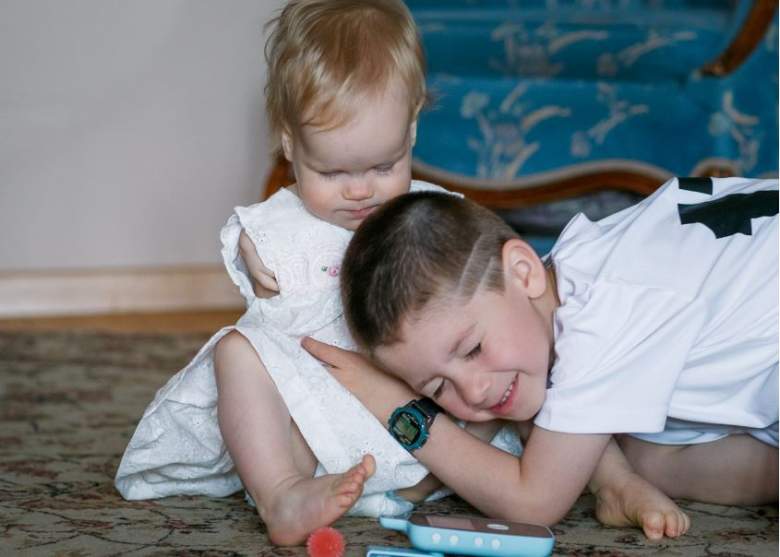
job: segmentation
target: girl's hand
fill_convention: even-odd
[[[256,250],[252,241],[243,229],[239,237],[239,252],[252,279],[253,289],[257,297],[264,298],[268,298],[274,296],[280,291],[274,273],[264,265]]]
[[[398,407],[413,399],[416,395],[406,384],[377,367],[364,356],[358,353],[341,349],[307,337],[302,340],[302,346],[313,356],[322,362],[339,382],[359,399],[367,409],[373,413],[382,423],[386,424],[392,412]]]

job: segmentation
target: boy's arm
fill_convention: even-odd
[[[436,491],[442,488],[445,485],[433,474],[429,474],[415,486],[395,491],[398,495],[414,503],[421,502]],[[506,423],[499,420],[494,420],[487,422],[470,422],[465,425],[464,429],[484,442],[489,443],[497,433]]]
[[[587,485],[610,439],[609,435],[567,434],[534,428],[520,459],[491,446],[464,431],[445,415],[439,415],[433,424],[428,442],[413,454],[442,482],[488,516],[524,522],[552,524],[563,518]],[[359,354],[342,350],[307,338],[302,344],[310,353],[327,364],[335,377],[358,397],[363,404],[385,425],[392,411],[417,396],[407,385],[381,371]]]
[[[521,458],[508,454],[467,435],[445,416],[440,416],[433,424],[428,442],[415,452],[415,456],[428,467],[446,485],[487,515],[515,521],[554,524],[563,518],[586,487],[610,439],[610,435],[568,434],[534,428],[525,447]],[[389,414],[379,417],[386,422]]]

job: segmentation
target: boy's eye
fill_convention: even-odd
[[[478,343],[470,352],[465,355],[465,359],[470,360],[476,357],[480,354],[482,349],[481,347],[481,343]]]
[[[442,393],[445,382],[446,381],[442,380],[437,387],[433,393],[432,396],[433,399],[438,399]]]
[[[319,172],[320,176],[326,179],[333,179],[337,177],[340,173],[339,171],[322,171],[324,172]]]

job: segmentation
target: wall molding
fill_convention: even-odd
[[[0,318],[70,315],[79,314],[124,313],[214,309],[241,309],[244,305],[243,299],[222,265],[137,268],[104,270],[95,269],[35,271],[0,271]]]

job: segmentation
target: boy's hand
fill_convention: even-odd
[[[253,289],[256,296],[263,298],[267,298],[275,296],[279,291],[279,287],[273,272],[264,265],[257,252],[253,243],[246,233],[242,230],[239,237],[239,252],[245,263],[253,282]]]
[[[392,412],[398,407],[413,399],[416,395],[405,383],[381,370],[359,353],[341,349],[307,337],[302,340],[302,345],[311,355],[325,364],[330,372],[343,386],[354,394],[368,410],[372,412],[382,423],[386,424]]]

